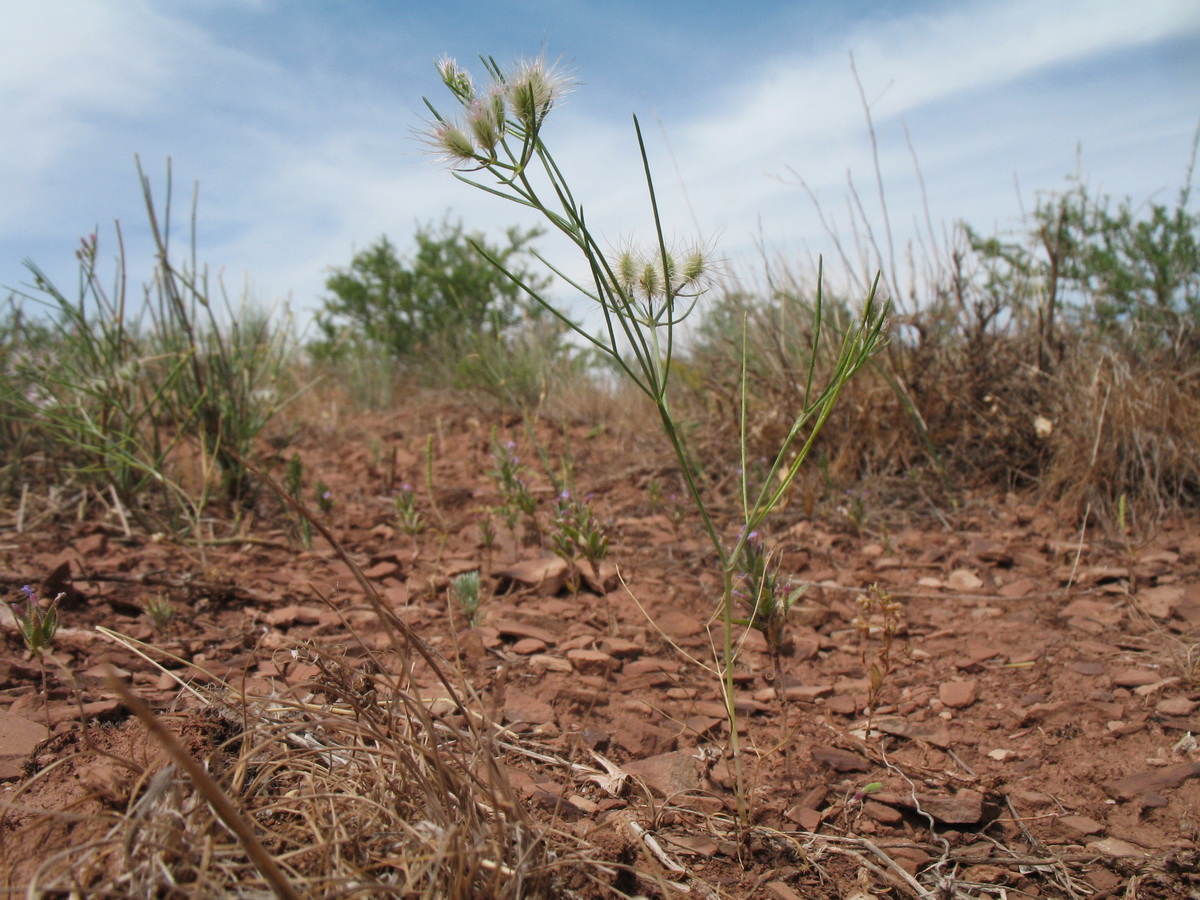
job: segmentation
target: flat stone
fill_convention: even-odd
[[[885,733],[925,742],[941,749],[945,749],[952,745],[952,737],[944,722],[940,720],[935,720],[928,722],[916,722],[901,718],[880,718],[874,722],[874,728]]]
[[[1080,815],[1066,815],[1058,818],[1055,822],[1065,828],[1080,835],[1092,835],[1104,831],[1104,825],[1096,820]]]
[[[1136,687],[1153,684],[1161,680],[1161,676],[1157,673],[1147,669],[1130,669],[1113,673],[1112,679],[1115,686],[1122,687]]]
[[[1069,620],[1070,624],[1079,626],[1086,621],[1102,627],[1112,627],[1118,625],[1124,617],[1124,611],[1110,603],[1081,598],[1071,602],[1058,613],[1059,618]]]
[[[799,894],[796,890],[784,882],[780,881],[772,881],[764,884],[764,889],[768,892],[768,896],[774,900],[804,900],[803,895]]]
[[[659,673],[673,673],[679,671],[679,665],[673,661],[662,660],[652,657],[646,657],[626,663],[622,669],[623,674],[631,677]]]
[[[504,701],[504,718],[508,724],[518,724],[522,723],[535,726],[554,721],[555,715],[553,708],[547,703],[530,694],[510,686],[505,692]]]
[[[690,751],[678,750],[631,762],[623,766],[625,772],[632,777],[640,779],[650,790],[659,795],[668,798],[676,794],[701,789],[701,781],[697,766],[698,760]]]
[[[835,714],[849,716],[855,715],[859,711],[860,706],[855,697],[848,695],[841,695],[829,699],[826,705],[829,710]]]
[[[1030,578],[1022,577],[1002,586],[997,591],[998,595],[1007,599],[1017,599],[1022,598],[1034,592],[1038,587],[1037,582]]]
[[[498,577],[530,586],[542,587],[551,595],[564,585],[568,567],[566,562],[557,556],[550,556],[524,561],[495,573]]]
[[[830,683],[821,685],[791,685],[784,689],[784,693],[787,700],[792,701],[811,703],[817,699],[833,693],[834,687]]]
[[[0,763],[5,763],[3,772],[0,772],[0,780],[10,780],[3,777],[11,772],[14,778],[21,775],[19,762],[30,755],[39,743],[49,735],[48,729],[44,725],[8,712],[0,712]]]
[[[967,548],[967,553],[984,562],[1004,566],[1012,565],[1013,558],[1010,552],[998,541],[984,538],[980,538],[971,541]]]
[[[546,654],[535,654],[529,657],[529,662],[530,668],[539,671],[547,672],[572,673],[574,669],[570,662],[560,657]]]
[[[1111,837],[1088,843],[1085,847],[1092,852],[1115,858],[1123,858],[1142,857],[1146,855],[1142,849],[1128,842]]]
[[[567,652],[566,657],[576,670],[585,675],[604,676],[613,672],[620,668],[620,661],[606,653],[598,650],[574,649]]]
[[[1200,762],[1188,762],[1160,768],[1155,768],[1131,775],[1105,785],[1105,789],[1111,795],[1124,800],[1130,800],[1148,792],[1154,792],[1177,787],[1185,780],[1200,774]]]
[[[502,636],[518,639],[531,638],[543,641],[548,647],[557,644],[557,637],[549,630],[520,620],[506,619],[493,620],[489,618],[489,625],[493,628]]]
[[[717,842],[701,834],[690,835],[668,834],[661,839],[672,850],[678,851],[685,855],[711,857],[716,855],[719,849]]]
[[[811,832],[817,831],[822,822],[822,815],[820,811],[806,806],[795,806],[788,809],[785,814],[786,818],[795,823],[805,830]]]
[[[867,760],[855,753],[837,748],[823,745],[814,745],[811,750],[811,755],[814,760],[828,765],[836,771],[843,772],[865,772],[870,770],[871,765]]]
[[[317,624],[324,610],[322,608],[296,605],[289,605],[277,609],[268,611],[264,616],[264,620],[270,625],[277,627],[283,627],[298,624],[312,625]]]
[[[983,815],[984,794],[970,789],[962,789],[951,797],[919,797],[920,809],[932,816],[937,821],[944,824],[974,824],[979,822]]]
[[[514,643],[510,649],[514,653],[527,656],[539,653],[547,649],[547,643],[536,638],[522,638]]]
[[[948,707],[955,709],[965,708],[975,703],[978,698],[978,681],[972,680],[951,681],[942,683],[939,687],[939,699]]]
[[[875,821],[888,825],[896,825],[903,821],[903,814],[900,810],[873,800],[866,800],[863,804],[863,813]]]
[[[1182,696],[1165,698],[1157,703],[1155,708],[1157,712],[1164,715],[1177,716],[1188,716],[1198,707],[1198,703]]]
[[[1173,586],[1157,586],[1141,590],[1135,596],[1135,601],[1141,610],[1152,617],[1162,619],[1170,619],[1175,609],[1184,601],[1184,593],[1181,588]]]
[[[383,560],[363,571],[363,575],[370,580],[378,580],[396,575],[400,571],[400,567],[395,561],[389,560]]]
[[[616,637],[602,639],[600,643],[600,649],[614,658],[623,660],[635,659],[643,654],[644,648],[636,642]]]
[[[973,591],[983,587],[984,583],[972,570],[963,568],[951,572],[946,581],[948,587],[953,590],[960,591]]]

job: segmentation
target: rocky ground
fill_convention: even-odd
[[[759,633],[742,634],[736,700],[753,829],[738,835],[728,723],[711,666],[719,628],[711,619],[720,584],[696,520],[676,498],[680,486],[654,440],[578,425],[568,433],[577,494],[587,494],[612,543],[605,568],[572,591],[564,566],[526,525],[512,533],[493,516],[494,541],[486,547],[486,510],[499,502],[489,471],[494,437],[516,441],[527,462],[537,458],[519,422],[445,404],[299,431],[285,453],[299,452],[309,477],[326,482],[333,505],[325,519],[386,604],[487,701],[493,719],[526,750],[503,758],[511,783],[536,818],[632,865],[665,873],[696,895],[775,898],[855,896],[1175,898],[1200,897],[1200,605],[1200,531],[1195,517],[1165,522],[1144,537],[1113,538],[1001,492],[969,493],[950,511],[921,500],[872,499],[848,515],[835,504],[786,507],[770,531],[784,572],[810,586],[792,615],[780,678]],[[305,551],[293,524],[280,527],[267,516],[243,523],[242,537],[179,545],[124,526],[119,509],[63,491],[30,490],[23,510],[8,506],[0,524],[0,589],[14,602],[26,583],[45,599],[60,593],[61,627],[45,672],[27,654],[5,608],[0,648],[0,846],[9,885],[25,885],[39,863],[43,880],[93,837],[85,816],[49,827],[47,813],[133,804],[141,783],[130,774],[162,768],[165,756],[105,684],[105,665],[114,666],[142,698],[173,716],[200,754],[205,698],[180,687],[219,680],[263,697],[310,685],[321,672],[296,646],[352,647],[384,638],[352,572],[318,535]],[[479,569],[485,594],[478,624],[471,628],[447,595],[453,576]],[[411,536],[397,522],[394,492],[411,482],[426,528]],[[554,461],[567,450],[561,429],[542,423],[537,433]],[[96,629],[101,626],[157,648],[156,664]],[[878,601],[884,595],[899,603],[890,647]],[[145,612],[148,599],[172,604],[174,616],[156,625]],[[554,497],[546,478],[532,478],[544,509]],[[431,448],[435,505],[427,497],[426,448]],[[439,715],[436,685],[430,680],[424,697]],[[883,673],[873,697],[870,667]]]

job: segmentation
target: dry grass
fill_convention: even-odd
[[[404,685],[416,666],[407,658],[360,648],[340,655],[312,647],[295,648],[320,673],[296,695],[244,696],[227,684],[209,697],[210,717],[189,719],[195,750],[197,723],[206,722],[210,738],[225,735],[201,760],[214,784],[204,785],[180,765],[152,767],[128,758],[119,762],[138,774],[126,805],[104,812],[31,814],[22,797],[38,787],[41,776],[28,781],[4,809],[6,817],[22,817],[22,834],[86,820],[91,839],[27,872],[7,841],[3,849],[8,879],[24,871],[32,895],[72,894],[99,897],[255,897],[272,895],[272,878],[255,856],[255,843],[265,850],[293,897],[558,897],[569,881],[586,882],[590,871],[609,879],[572,837],[534,824],[508,784],[493,733],[477,704],[467,704],[453,690],[442,691],[442,715]],[[221,797],[228,799],[248,839],[221,814]]]
[[[964,291],[961,276],[938,290],[936,303],[894,320],[889,348],[847,385],[819,441],[802,490],[829,498],[848,490],[877,492],[881,481],[903,494],[914,483],[943,503],[962,490],[985,488],[1029,492],[1058,505],[1065,517],[1114,525],[1121,495],[1146,527],[1200,500],[1200,363],[1200,358],[1167,347],[1152,352],[1110,335],[1096,335],[1079,326],[1061,329],[1052,346],[1041,339],[1036,314],[953,301],[954,290]],[[813,293],[785,271],[773,278],[775,300],[766,303],[754,292],[728,290],[711,313],[711,324],[677,374],[678,402],[691,422],[693,443],[714,479],[738,466],[743,367],[745,374],[747,459],[771,455],[803,401],[814,330]],[[827,373],[848,305],[826,299],[824,328],[816,359],[816,384]]]

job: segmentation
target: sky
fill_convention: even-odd
[[[197,254],[235,302],[245,295],[260,307],[286,303],[302,325],[320,306],[329,273],[385,234],[404,251],[418,226],[450,219],[497,238],[508,226],[537,224],[527,211],[457,182],[417,136],[429,116],[421,97],[452,109],[433,62],[447,54],[482,76],[481,53],[506,65],[542,54],[570,70],[577,84],[545,125],[545,139],[600,238],[615,248],[653,234],[632,117],[643,123],[668,237],[707,241],[732,273],[758,272],[763,256],[802,268],[820,255],[837,262],[834,232],[851,247],[851,182],[888,268],[893,260],[902,281],[910,241],[919,258],[961,219],[983,232],[1016,231],[1041,192],[1063,189],[1077,173],[1097,192],[1141,202],[1174,203],[1185,178],[1200,114],[1200,5],[1193,0],[761,0],[750,3],[581,0],[2,0],[0,18],[0,296],[28,289],[30,258],[70,295],[79,283],[74,252],[81,236],[97,232],[102,273],[112,278],[116,220],[124,237],[131,285],[145,280],[153,266],[134,154],[162,202],[171,160],[176,239],[185,235],[197,183]],[[537,243],[547,256],[574,272],[567,248],[547,235]],[[872,152],[875,147],[892,238],[889,250]],[[852,259],[848,279],[881,263]]]

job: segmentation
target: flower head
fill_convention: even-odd
[[[449,122],[438,122],[433,126],[429,136],[430,143],[442,158],[453,165],[477,162],[476,147],[471,135],[460,126]]]
[[[486,99],[477,99],[470,102],[467,115],[467,125],[476,143],[491,154],[503,136],[505,121],[503,96],[493,88]],[[498,97],[500,103],[495,102]]]
[[[455,59],[448,57],[443,57],[436,62],[438,72],[443,82],[460,101],[465,105],[475,99],[476,92],[469,72],[458,65]]]
[[[514,116],[529,131],[536,131],[552,108],[569,89],[571,83],[565,73],[555,65],[548,66],[543,56],[533,60],[523,61],[519,64],[515,73],[506,80],[506,94]]]

